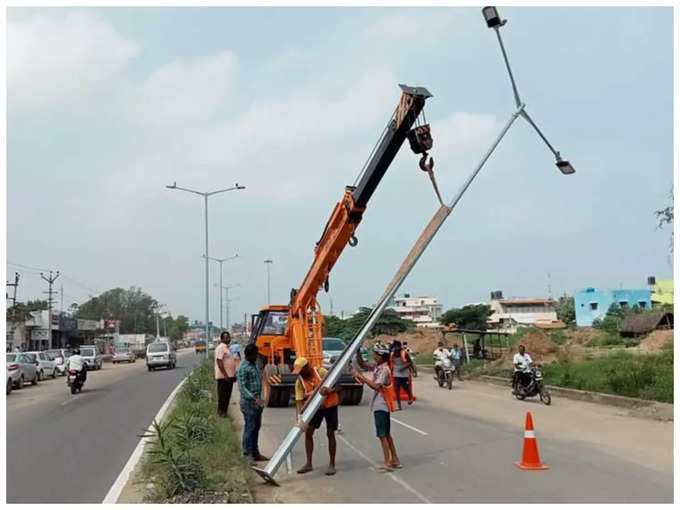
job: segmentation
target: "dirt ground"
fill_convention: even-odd
[[[660,351],[666,343],[673,341],[673,330],[658,330],[653,332],[643,339],[637,347],[640,352],[648,353],[652,353]]]
[[[442,335],[438,329],[423,328],[419,328],[412,332],[402,333],[395,336],[389,335],[380,335],[375,338],[376,342],[390,343],[397,339],[402,342],[408,342],[408,346],[417,354],[430,354],[436,349],[438,342],[442,340]]]

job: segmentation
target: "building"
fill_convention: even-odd
[[[653,286],[653,291],[651,296],[651,300],[654,305],[662,305],[666,304],[673,305],[674,299],[673,279],[669,279],[665,280],[656,280]]]
[[[489,328],[502,332],[513,333],[520,327],[541,327],[553,325],[563,325],[558,322],[554,300],[543,298],[503,298],[502,291],[494,291],[488,304],[494,313],[488,319]]]
[[[391,309],[397,312],[401,318],[410,320],[416,323],[417,327],[439,327],[438,319],[442,314],[442,306],[436,298],[428,296],[417,296],[411,297],[410,294],[404,294],[403,297],[395,297],[392,302],[387,308]]]
[[[591,327],[594,320],[604,317],[613,304],[617,304],[623,308],[638,306],[641,308],[651,308],[651,291],[648,289],[628,289],[606,290],[598,290],[592,287],[579,292],[574,295],[574,302],[577,327]]]
[[[638,337],[647,335],[655,330],[662,329],[673,329],[674,320],[673,313],[660,311],[641,314],[631,314],[623,319],[619,327],[619,331],[622,337]]]

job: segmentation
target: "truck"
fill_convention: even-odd
[[[426,99],[432,96],[425,88],[400,85],[401,97],[395,110],[354,185],[346,186],[341,200],[337,202],[315,247],[313,262],[300,286],[291,290],[289,304],[269,304],[261,308],[258,314],[251,316],[251,332],[249,343],[258,345],[258,365],[263,372],[262,397],[267,407],[288,406],[293,393],[296,377],[291,371],[296,357],[305,357],[313,368],[323,367],[323,347],[324,317],[316,296],[322,287],[328,293],[330,272],[346,246],[356,246],[358,242],[355,232],[367,207],[369,200],[407,137],[414,153],[421,154],[420,168],[431,173],[432,159],[428,169],[424,159],[432,145],[429,125],[420,121]],[[361,403],[364,386],[353,379],[348,368],[339,381],[341,397],[340,404],[355,405]]]
[[[153,336],[146,334],[119,334],[115,344],[125,345],[139,358],[143,358],[146,353],[146,345],[153,340]]]

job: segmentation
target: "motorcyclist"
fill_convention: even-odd
[[[433,355],[433,360],[436,374],[438,374],[441,369],[441,366],[444,360],[450,357],[450,352],[444,346],[443,341],[438,341],[438,347],[434,350]]]
[[[513,361],[514,372],[513,375],[513,394],[515,394],[517,382],[521,382],[526,387],[530,381],[530,369],[533,362],[532,358],[525,351],[525,346],[521,344],[518,347],[518,353],[514,354]]]
[[[84,358],[80,354],[80,350],[76,348],[73,351],[71,355],[67,361],[67,370],[75,370],[78,372],[78,376],[82,377],[83,383],[86,381],[87,367]]]

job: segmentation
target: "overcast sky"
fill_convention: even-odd
[[[19,300],[37,298],[47,287],[36,273],[11,264],[63,271],[64,303],[83,302],[90,294],[116,287],[140,286],[177,314],[204,318],[204,230],[202,197],[163,188],[170,183],[206,191],[242,183],[247,189],[210,198],[210,256],[241,258],[224,264],[224,285],[233,285],[232,319],[255,312],[267,301],[265,259],[272,257],[271,286],[273,303],[286,303],[291,288],[299,286],[312,260],[313,249],[334,206],[359,171],[399,99],[398,83],[426,86],[433,95],[425,109],[433,130],[435,169],[445,199],[450,199],[513,110],[513,98],[496,39],[475,8],[132,8],[8,9],[7,272],[20,271]],[[552,156],[524,121],[517,122],[398,292],[436,296],[446,308],[487,300],[490,290],[502,290],[506,296],[541,297],[548,295],[549,273],[553,296],[591,286],[603,288],[643,287],[647,276],[672,277],[668,229],[657,230],[654,210],[668,205],[673,176],[673,33],[672,8],[501,8],[509,22],[502,30],[524,103],[550,140],[577,169],[575,176],[561,176]],[[347,313],[375,301],[438,206],[432,188],[406,143],[378,188],[357,231],[358,247],[345,249],[330,277],[330,294],[319,294],[324,312]],[[211,263],[211,319],[219,324],[218,264]]]

